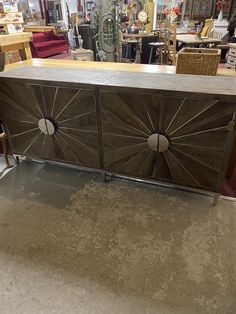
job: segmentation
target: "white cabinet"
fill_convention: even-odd
[[[232,43],[230,44],[229,45],[230,49],[229,50],[229,54],[227,60],[226,66],[227,68],[231,68],[236,69],[236,43]]]

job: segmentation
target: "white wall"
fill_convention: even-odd
[[[77,11],[77,0],[60,0],[63,1],[67,2],[67,3],[69,7],[70,14],[72,13],[76,13]]]

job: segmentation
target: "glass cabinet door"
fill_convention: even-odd
[[[38,0],[19,0],[17,6],[18,4],[18,9],[21,13],[22,11],[23,17],[25,22],[35,22],[39,21],[43,19],[42,13],[42,9],[41,2]]]
[[[213,16],[215,9],[215,1],[213,0],[186,0],[186,5],[185,16],[189,18],[190,19],[209,18]]]

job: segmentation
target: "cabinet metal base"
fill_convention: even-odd
[[[171,189],[176,189],[174,190],[188,192],[200,195],[208,196],[213,197],[213,200],[212,205],[215,206],[217,205],[220,199],[220,193],[215,193],[207,191],[195,189],[194,188],[184,187],[176,185],[170,183],[158,182],[155,181],[138,178],[127,176],[109,172],[102,170],[90,168],[85,167],[71,164],[64,163],[53,161],[39,159],[23,156],[22,158],[27,161],[31,161],[50,165],[66,167],[68,168],[80,170],[89,172],[100,173],[104,182],[107,183],[113,179],[114,178],[125,179],[125,180],[137,182],[146,184],[150,184],[155,186],[160,187]],[[17,155],[14,155],[17,165],[19,165],[21,156]]]

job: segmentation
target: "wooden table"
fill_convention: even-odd
[[[196,39],[198,38],[194,35],[190,34],[183,34],[181,35],[177,35],[176,38],[177,41],[182,43],[188,46],[198,46],[203,45],[205,46],[211,44],[213,45],[213,47],[217,46],[221,41],[220,39],[212,38],[208,38]]]
[[[4,35],[0,35],[0,46],[2,50],[5,54],[5,63],[8,64],[9,62],[8,55],[7,57],[7,52],[18,50],[20,54],[21,58],[21,60],[25,60],[33,58],[32,57],[30,46],[29,42],[30,42],[32,36],[32,32],[22,32],[24,33],[19,33]]]

